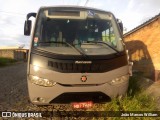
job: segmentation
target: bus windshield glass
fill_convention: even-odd
[[[78,11],[57,11],[53,9],[49,8],[49,9],[40,10],[36,23],[33,38],[33,42],[32,46],[36,49],[39,49],[44,51],[53,53],[58,54],[80,55],[82,53],[86,55],[104,55],[115,54],[116,52],[120,52],[124,50],[121,37],[116,25],[115,20],[113,16],[103,12],[103,13],[95,11],[86,10]]]

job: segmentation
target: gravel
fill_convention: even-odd
[[[27,63],[25,62],[19,62],[21,63],[17,63],[10,66],[2,67],[0,69],[0,111],[39,111],[77,111],[70,106],[70,104],[56,104],[48,106],[37,106],[30,103],[28,94],[27,85],[26,75],[27,71]],[[101,105],[103,104],[98,104],[93,106],[92,110],[98,110],[97,107],[102,108]],[[85,111],[82,109],[78,109],[78,111]],[[90,118],[85,118],[85,120],[89,119]],[[76,115],[76,119],[78,118]],[[74,118],[75,117],[71,118],[74,119]],[[88,110],[90,110],[89,108]]]
[[[1,92],[0,99],[0,111],[15,109],[17,108],[13,107],[17,104],[21,104],[20,103],[22,100],[24,104],[28,103],[27,92],[26,75],[26,68],[27,64],[25,63],[16,63],[16,66],[15,64],[10,66],[0,68],[0,94]]]
[[[80,109],[76,110],[71,107],[70,104],[57,104],[49,106],[37,106],[30,103],[28,95],[27,86],[26,74],[27,72],[27,63],[25,62],[20,62],[9,66],[0,68],[0,111],[86,111],[82,109]],[[93,108],[91,109],[87,109],[87,111],[103,111],[103,104],[94,104]],[[72,118],[73,120],[76,119],[83,119],[77,116]],[[90,119],[89,116],[88,118],[84,118],[84,120]],[[70,118],[64,118],[64,120],[68,120]],[[160,84],[159,83],[159,87],[156,88],[160,88]],[[46,119],[45,117],[44,119]],[[57,119],[59,119],[58,117]]]

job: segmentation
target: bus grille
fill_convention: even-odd
[[[58,62],[48,61],[48,66],[52,68],[57,71],[66,72],[66,71],[75,72],[96,72],[101,70],[102,69],[101,64],[80,64],[70,63]]]

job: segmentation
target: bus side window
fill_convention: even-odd
[[[102,31],[102,41],[107,42],[113,46],[114,47],[118,46],[116,44],[116,38],[112,27],[110,27],[106,29],[107,30]]]

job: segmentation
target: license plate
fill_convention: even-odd
[[[72,103],[72,107],[76,109],[86,108],[87,109],[92,107],[93,106],[93,102],[92,101],[88,101],[86,102],[74,102]]]

